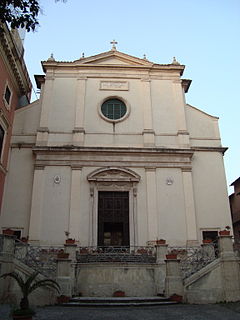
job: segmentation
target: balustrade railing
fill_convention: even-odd
[[[77,263],[102,263],[106,262],[129,263],[156,263],[157,259],[156,245],[148,245],[146,246],[96,246],[80,247],[76,248],[76,257]],[[56,275],[57,261],[57,255],[60,249],[65,248],[62,246],[55,247],[47,246],[35,246],[16,240],[14,254],[15,258],[19,260],[48,277],[53,277]],[[168,253],[175,253],[180,260],[180,264],[183,276],[184,279],[198,271],[218,257],[218,248],[217,243],[211,242],[213,243],[192,247],[168,247]],[[3,236],[0,235],[0,252],[3,253]]]
[[[14,254],[15,258],[21,261],[35,270],[39,271],[42,274],[50,278],[54,278],[56,274],[57,262],[56,263],[57,254],[62,247],[57,247],[37,246],[33,246],[26,243],[16,242],[15,248],[15,252]]]
[[[156,263],[156,252],[155,247],[149,246],[107,246],[92,246],[90,247],[80,247],[76,257],[78,262],[82,263],[107,262],[117,262],[138,263]]]
[[[168,251],[172,253],[176,253],[178,258],[180,261],[180,265],[182,272],[183,278],[185,279],[187,278],[207,265],[213,261],[217,258],[219,253],[217,243],[213,242],[212,243],[201,245],[203,246],[187,247],[170,247],[169,246]]]

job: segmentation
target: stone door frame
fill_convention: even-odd
[[[98,169],[89,174],[87,178],[89,182],[90,186],[90,203],[89,226],[89,241],[88,239],[89,246],[97,246],[98,218],[98,191],[125,191],[129,192],[129,240],[130,246],[138,246],[137,209],[137,185],[140,180],[140,176],[133,171],[125,168],[115,167],[107,167]]]

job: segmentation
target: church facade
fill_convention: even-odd
[[[44,75],[34,76],[41,91],[40,99],[16,111],[14,125],[9,166],[0,221],[1,229],[9,228],[20,231],[21,236],[28,237],[31,243],[43,245],[60,245],[64,243],[67,234],[82,246],[142,246],[153,243],[158,239],[165,239],[171,245],[188,246],[200,244],[205,237],[215,238],[219,230],[231,225],[223,159],[223,155],[226,149],[222,147],[218,126],[219,119],[185,103],[185,95],[192,81],[181,78],[185,68],[175,60],[169,64],[157,64],[119,52],[114,45],[110,51],[89,57],[84,57],[72,62],[57,61],[52,57],[42,63]]]

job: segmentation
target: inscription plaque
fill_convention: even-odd
[[[126,81],[100,81],[100,90],[110,90],[125,91],[129,90],[128,86],[128,82]]]

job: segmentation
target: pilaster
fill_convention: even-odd
[[[144,124],[143,137],[144,146],[154,146],[155,144],[155,134],[153,128],[152,113],[151,92],[151,80],[148,78],[144,79],[142,79],[142,98],[141,96],[144,120]]]
[[[77,79],[76,90],[75,111],[75,120],[73,134],[73,144],[76,145],[83,145],[84,143],[84,133],[85,135],[84,126],[84,120],[85,102],[86,82],[87,78],[79,78]]]
[[[186,223],[187,239],[187,243],[193,245],[194,243],[197,244],[197,225],[195,209],[194,197],[193,188],[192,177],[192,173],[191,171],[186,169],[187,170],[182,170],[183,187],[185,203],[185,213]]]
[[[48,74],[46,77],[45,81],[43,94],[42,99],[42,107],[40,121],[40,127],[48,127],[49,123],[49,117],[50,111],[52,104],[52,99],[54,83],[54,79],[53,74]]]
[[[40,241],[41,237],[42,217],[43,212],[42,212],[44,196],[44,166],[36,166],[34,172],[33,186],[32,193],[31,213],[30,216],[29,237],[30,242],[36,242]]]
[[[146,189],[147,201],[147,207],[148,227],[148,236],[149,240],[152,240],[157,239],[158,235],[158,225],[157,204],[157,200],[156,179],[156,168],[146,168],[146,185],[147,191]]]
[[[72,167],[71,178],[71,190],[70,201],[69,222],[69,230],[70,236],[78,241],[79,241],[79,235],[80,215],[80,211],[81,213],[80,206],[80,196],[81,180],[82,168],[80,167]]]
[[[181,273],[180,264],[180,260],[178,259],[167,259],[166,262],[166,273],[165,292],[167,297],[169,297],[175,294],[178,295],[183,296],[184,290],[183,285],[183,281]]]

